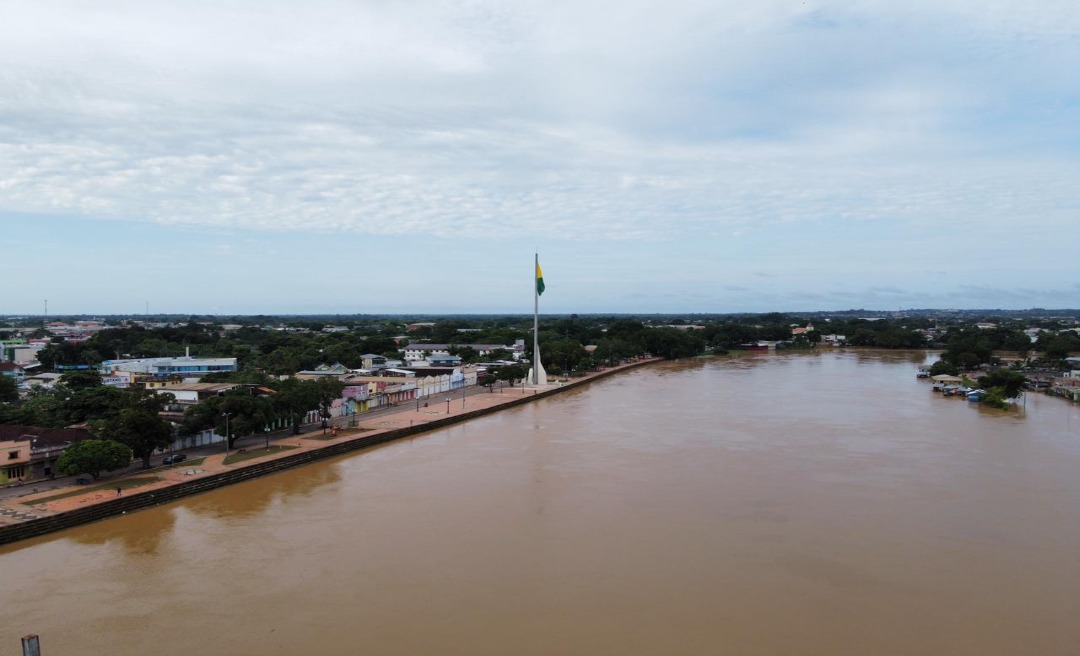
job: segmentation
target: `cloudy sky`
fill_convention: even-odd
[[[1080,301],[1080,7],[1075,0],[731,1],[452,0],[104,2],[5,0],[0,30],[0,286],[0,313],[73,313],[197,313],[532,312],[531,260],[538,249],[547,284],[541,307],[550,312],[721,312],[834,309],[1078,307]]]

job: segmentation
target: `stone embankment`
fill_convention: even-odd
[[[493,405],[447,415],[438,419],[426,419],[423,423],[395,428],[379,428],[353,436],[346,435],[328,444],[254,462],[237,464],[225,470],[139,492],[132,490],[126,495],[113,498],[103,495],[90,499],[87,505],[49,515],[0,526],[0,545],[15,542],[157,505],[276,472],[433,430],[528,403],[576,388],[596,380],[657,361],[643,360],[601,371],[558,386],[550,386],[514,397],[507,395]]]

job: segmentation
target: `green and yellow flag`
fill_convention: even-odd
[[[536,264],[536,290],[538,295],[542,295],[545,290],[545,285],[541,268],[538,262]]]

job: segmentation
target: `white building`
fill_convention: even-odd
[[[116,372],[123,372],[155,375],[160,376],[178,375],[187,378],[197,378],[213,373],[237,371],[237,358],[201,358],[185,356],[186,357],[172,357],[137,359],[106,360],[98,368],[103,375],[112,375]]]
[[[175,400],[174,404],[181,411],[187,406],[198,404],[210,397],[223,394],[239,386],[233,383],[181,383],[179,384],[169,384],[153,389],[156,394],[172,394]]]
[[[431,356],[451,356],[450,350],[452,347],[457,349],[470,348],[477,352],[481,357],[485,357],[495,351],[502,350],[509,351],[515,360],[519,360],[525,349],[524,340],[519,340],[513,345],[491,344],[432,344],[422,343],[410,344],[405,347],[405,358],[409,365],[426,360]]]

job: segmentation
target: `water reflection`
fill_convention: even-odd
[[[938,358],[939,351],[909,350],[896,351],[892,350],[849,350],[841,349],[842,353],[855,356],[856,360],[861,364],[910,364],[918,366],[935,362]],[[911,375],[914,376],[914,370]]]
[[[92,545],[119,544],[130,554],[137,555],[158,554],[163,541],[167,541],[176,521],[174,514],[165,508],[154,508],[107,520],[100,524],[78,527],[63,534],[67,537],[81,544]]]
[[[267,479],[258,479],[210,493],[193,497],[184,505],[196,514],[222,518],[251,516],[261,514],[273,505],[287,502],[292,497],[307,497],[317,492],[320,488],[339,482],[341,478],[339,470],[332,466],[303,467],[286,471],[273,475],[271,485],[264,484]]]

